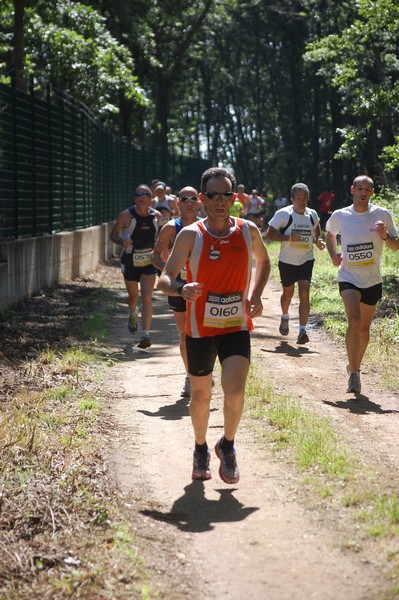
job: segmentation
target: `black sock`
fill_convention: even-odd
[[[232,450],[234,445],[234,439],[230,441],[231,440],[227,440],[224,436],[221,438],[220,445],[221,449],[225,452],[228,452]]]
[[[201,444],[201,445],[196,442],[195,443],[195,451],[202,454],[207,454],[208,450],[208,446],[206,442],[203,444]]]

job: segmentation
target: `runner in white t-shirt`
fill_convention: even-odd
[[[282,196],[281,192],[279,191],[273,203],[274,210],[276,211],[289,205],[289,203],[286,197]]]
[[[369,333],[378,300],[382,298],[382,280],[380,266],[384,243],[395,252],[399,247],[398,230],[388,209],[372,205],[369,201],[374,191],[374,184],[372,179],[364,174],[356,177],[351,188],[353,199],[352,206],[334,211],[326,225],[327,234],[326,239],[328,250],[334,265],[339,267],[338,274],[339,289],[346,311],[348,322],[346,337],[346,346],[348,358],[348,368],[349,378],[347,392],[361,393],[360,373],[361,364],[369,339]],[[337,252],[337,236],[341,233],[341,252]]]
[[[310,309],[310,285],[314,262],[313,241],[320,250],[324,249],[325,243],[320,237],[320,228],[318,215],[316,211],[307,207],[309,196],[309,187],[302,183],[297,183],[291,187],[292,206],[285,207],[276,211],[269,223],[265,238],[274,241],[280,241],[281,244],[278,263],[283,290],[281,298],[282,315],[279,330],[282,335],[289,335],[289,308],[294,292],[296,281],[298,285],[299,307],[299,332],[297,343],[304,344],[310,341],[306,330]]]

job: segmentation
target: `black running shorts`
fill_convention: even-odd
[[[213,371],[216,356],[222,365],[223,360],[231,356],[243,356],[250,361],[250,335],[248,331],[237,331],[239,332],[228,333],[212,337],[194,338],[186,335],[186,344],[188,364],[188,370],[191,375],[198,376],[206,376]]]
[[[168,296],[168,303],[170,308],[175,312],[186,312],[186,301],[180,296]]]
[[[289,287],[293,285],[297,282],[301,280],[306,280],[311,281],[314,263],[314,258],[300,265],[295,265],[279,261],[278,264],[280,275],[281,282],[284,287]]]
[[[367,305],[374,306],[382,297],[382,283],[377,284],[373,286],[366,288],[360,288],[351,283],[347,282],[339,282],[339,288],[340,294],[345,290],[349,289],[353,289],[358,291],[361,295],[360,301]]]
[[[132,260],[131,254],[127,255],[126,254],[121,257],[121,271],[125,280],[130,281],[134,281],[139,282],[141,275],[155,275],[157,271],[155,267],[151,264],[147,265],[143,267],[135,267],[131,266]],[[123,258],[127,256],[127,259]]]

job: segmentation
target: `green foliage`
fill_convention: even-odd
[[[124,134],[143,143],[153,139],[159,144],[171,143],[184,152],[208,158],[214,163],[230,165],[246,188],[257,187],[273,197],[279,188],[286,194],[294,181],[306,181],[310,186],[313,202],[324,186],[332,184],[339,205],[345,201],[350,181],[357,172],[366,170],[383,184],[398,180],[399,82],[399,5],[391,0],[325,1],[304,0],[269,3],[256,0],[219,0],[179,1],[137,0],[133,3],[120,0],[87,0],[83,2],[68,0],[27,0],[25,34],[26,72],[34,76],[37,88],[49,82],[55,87],[65,89],[89,106],[105,122],[117,124]],[[11,57],[13,5],[11,0],[3,0],[0,9],[0,67],[3,78],[11,73]]]
[[[399,99],[399,58],[398,54],[399,36],[397,25],[399,17],[399,5],[388,0],[360,0],[357,4],[357,15],[353,22],[340,32],[333,33],[310,44],[304,59],[317,65],[319,75],[330,82],[338,91],[346,118],[346,125],[340,128],[342,141],[337,156],[341,158],[360,160],[364,153],[367,144],[373,143],[375,147],[374,161],[387,160],[386,171],[391,171],[397,167],[397,150],[394,144],[394,132],[398,130],[399,120],[396,109]]]
[[[382,206],[388,208],[395,220],[397,225],[399,224],[399,189],[396,187],[381,187],[377,192],[373,194],[371,201],[374,205]],[[394,260],[397,254],[385,253],[384,256],[390,256]]]
[[[142,106],[148,102],[135,74],[135,65],[129,50],[110,34],[106,26],[105,19],[92,7],[70,0],[54,0],[50,3],[39,2],[26,10],[25,19],[26,67],[27,75],[35,77],[35,86],[39,87],[49,83],[55,87],[68,91],[74,95],[76,99],[83,102],[104,119],[119,111],[120,94]]]
[[[13,4],[12,0],[3,0],[0,6],[0,82],[8,82],[8,59],[13,38]]]
[[[385,161],[385,167],[386,171],[390,172],[399,167],[399,136],[395,136],[395,144],[391,145],[385,146],[381,154],[381,158]]]

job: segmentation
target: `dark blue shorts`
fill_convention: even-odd
[[[216,336],[208,336],[200,338],[193,338],[186,335],[186,344],[188,364],[188,370],[191,375],[198,376],[205,376],[211,373],[213,370],[216,357],[218,357],[221,365],[225,358],[232,356],[243,356],[250,361],[250,335],[248,331],[237,331],[239,332],[228,333]]]

